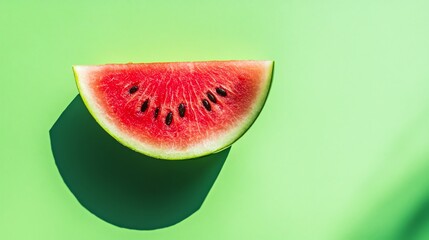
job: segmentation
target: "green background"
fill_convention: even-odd
[[[429,239],[429,1],[302,1],[239,0],[201,1],[104,1],[1,1],[0,6],[0,110],[0,239],[301,239]],[[48,131],[77,93],[71,68],[75,64],[90,64],[165,61],[206,60],[212,59],[265,59],[277,61],[272,89],[264,110],[249,132],[234,145],[218,178],[200,210],[182,222],[164,229],[149,231],[128,230],[111,225],[94,216],[79,204],[63,182],[53,160]]]

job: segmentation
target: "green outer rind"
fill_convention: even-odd
[[[162,160],[187,160],[205,156],[213,154],[221,151],[229,147],[244,135],[250,128],[254,123],[260,114],[265,104],[269,94],[271,88],[274,71],[274,65],[275,61],[271,61],[271,69],[270,74],[266,77],[269,79],[265,85],[265,89],[263,89],[260,95],[261,101],[257,101],[258,105],[254,108],[258,110],[250,120],[246,122],[240,130],[238,135],[229,142],[224,145],[217,150],[208,152],[204,152],[200,154],[189,155],[183,158],[167,158],[161,155],[153,154],[149,152],[143,152],[139,151],[131,145],[127,144],[120,138],[116,135],[109,131],[109,130],[96,116],[90,105],[84,95],[80,94],[83,101],[88,110],[93,117],[100,126],[110,135],[120,143],[125,146],[135,151],[146,155],[155,158]],[[79,79],[77,72],[75,68],[77,66],[72,66],[74,74],[76,84],[79,92],[81,93],[82,89],[80,88]]]

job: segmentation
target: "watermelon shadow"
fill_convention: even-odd
[[[197,159],[181,161],[168,161],[155,159],[135,152],[123,146],[106,133],[96,122],[87,110],[79,94],[65,110],[50,130],[51,147],[58,170],[67,186],[81,204],[92,213],[103,220],[119,227],[142,230],[156,229],[170,226],[177,223],[190,216],[200,208],[216,179],[229,153],[230,147],[216,154]]]

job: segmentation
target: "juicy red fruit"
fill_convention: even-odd
[[[230,143],[243,134],[257,116],[262,107],[268,93],[272,72],[272,62],[264,61],[213,61],[205,62],[118,64],[76,67],[75,72],[79,88],[90,110],[95,109],[95,118],[114,136],[119,140],[126,139],[130,146],[138,149],[140,144],[144,145],[144,149],[154,149],[156,155],[165,150],[174,158],[174,152],[187,156],[185,152],[191,149],[197,156],[200,147],[202,152],[215,150],[223,146],[215,146]]]

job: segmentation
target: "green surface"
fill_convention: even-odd
[[[80,203],[86,208],[100,218],[117,226],[131,229],[146,230],[168,227],[188,217],[200,208],[209,191],[213,185],[229,153],[230,147],[218,153],[187,161],[162,161],[138,153],[122,145],[112,137],[95,121],[84,104],[81,96],[77,96],[62,114],[50,131],[50,138],[55,162],[64,181]]]
[[[179,1],[136,1],[1,1],[0,6],[0,101],[1,107],[0,128],[0,239],[88,239],[92,240],[127,239],[318,239],[428,239],[429,231],[429,1],[421,1]],[[105,222],[82,207],[62,180],[51,151],[49,130],[77,94],[71,65],[133,62],[204,60],[212,59],[267,59],[276,61],[276,70],[270,95],[262,114],[250,130],[231,149],[223,167],[200,210],[177,225],[158,230],[140,231],[120,228]]]

